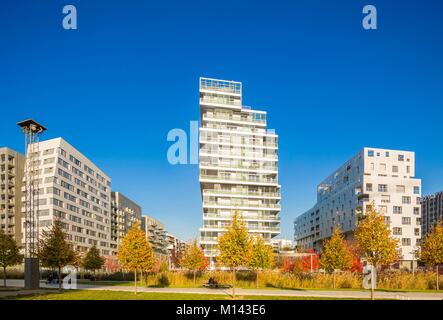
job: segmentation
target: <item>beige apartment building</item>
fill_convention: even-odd
[[[111,180],[101,169],[85,156],[62,138],[58,138],[39,142],[38,152],[36,156],[38,168],[39,194],[39,232],[50,227],[55,219],[61,219],[63,228],[67,233],[69,240],[77,251],[85,252],[91,247],[95,245],[103,256],[110,256],[115,243],[111,237]],[[25,201],[24,196],[21,201]]]
[[[21,220],[21,209],[22,205],[21,201],[22,193],[23,176],[25,159],[24,155],[6,147],[2,147],[0,150],[0,228],[7,234],[13,235],[17,242],[20,246],[22,241]]]
[[[163,224],[159,221],[151,216],[144,215],[140,218],[142,218],[142,230],[144,230],[147,239],[150,243],[152,247],[157,258],[162,259],[167,259],[168,255],[168,244],[166,236],[166,232]]]
[[[273,130],[267,129],[267,115],[265,111],[254,110],[242,104],[242,83],[238,82],[204,78],[200,78],[200,114],[201,118],[200,137],[200,184],[203,208],[203,224],[200,230],[200,243],[203,247],[205,255],[210,258],[210,268],[215,269],[217,237],[221,235],[230,223],[234,212],[238,213],[244,221],[249,232],[254,235],[263,237],[267,243],[271,245],[271,239],[280,234],[280,186],[278,180],[278,137]]]
[[[295,219],[294,225],[295,231],[294,236],[297,246],[307,248],[314,248],[321,252],[324,240],[331,236],[334,226],[338,225],[344,233],[347,239],[352,240],[354,231],[360,218],[364,215],[369,205],[374,203],[377,210],[384,215],[386,222],[392,230],[392,235],[400,240],[400,267],[413,268],[417,261],[415,253],[420,246],[421,232],[421,180],[415,177],[415,152],[372,148],[365,148],[349,160],[317,186],[317,202],[315,206]]]

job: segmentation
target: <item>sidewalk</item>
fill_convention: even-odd
[[[237,288],[235,293],[239,296],[251,295],[258,296],[277,296],[300,297],[334,298],[363,299],[370,299],[370,292],[365,290],[338,290],[334,291],[324,290],[298,290],[276,289],[243,289]],[[436,293],[426,292],[388,292],[376,291],[375,296],[378,299],[416,300],[443,300],[443,292]],[[210,295],[215,294],[222,294],[231,295],[231,289],[186,288],[154,288],[138,287],[138,292],[175,293],[183,293],[206,294]],[[78,289],[91,290],[126,291],[132,291],[135,289],[131,286],[116,286],[98,285],[78,284]],[[7,285],[15,287],[23,287],[25,281],[21,280],[7,280]],[[48,285],[42,282],[41,285],[41,291],[46,292],[45,288],[57,289],[58,285]],[[21,289],[20,294],[32,292],[22,290]],[[0,297],[4,295],[5,292],[0,292]]]

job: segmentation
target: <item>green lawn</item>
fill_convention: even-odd
[[[231,296],[225,295],[206,294],[168,293],[147,293],[143,292],[136,295],[132,292],[116,291],[75,290],[72,290],[61,293],[54,293],[34,295],[14,297],[8,299],[29,300],[232,300]],[[237,299],[246,300],[350,300],[348,299],[321,298],[313,297],[296,297],[274,296],[238,296]]]

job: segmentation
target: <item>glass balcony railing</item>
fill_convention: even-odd
[[[227,163],[225,162],[221,163],[217,162],[213,162],[201,161],[200,164],[202,166],[207,166],[225,168],[235,168],[239,169],[258,170],[276,171],[278,170],[276,166],[269,166],[257,165],[253,164],[247,165],[237,162],[233,162]]]
[[[278,159],[278,155],[276,154],[266,153],[258,151],[259,152],[255,152],[236,150],[224,150],[222,149],[208,148],[205,147],[200,149],[200,152],[213,155],[213,154],[223,156],[237,156],[241,157],[258,158],[274,159]]]
[[[212,113],[208,112],[203,114],[203,120],[208,119],[220,119],[232,121],[237,121],[250,122],[255,124],[257,123],[262,124],[266,124],[266,119],[262,117],[258,118],[252,115],[234,115],[219,113]]]
[[[260,203],[262,204],[254,203],[250,203],[246,201],[222,201],[224,202],[218,201],[210,201],[204,200],[204,204],[206,205],[223,206],[246,207],[266,208],[270,208],[273,209],[277,208],[279,209],[281,207],[280,204],[268,203]]]
[[[255,230],[260,231],[258,230],[269,231],[274,231],[279,232],[281,228],[277,227],[264,226],[250,225],[246,225],[246,228],[249,230]],[[205,229],[217,229],[224,230],[228,228],[229,226],[229,224],[225,225],[215,225],[217,224],[210,225],[206,225],[207,224],[203,225],[204,230]]]
[[[213,195],[217,194],[236,195],[256,196],[271,197],[280,197],[280,193],[278,192],[259,191],[243,190],[238,190],[218,189],[204,189],[203,191],[203,195]]]
[[[240,216],[245,220],[251,219],[266,220],[274,220],[279,221],[280,219],[278,216],[274,215],[262,215],[244,214]],[[206,213],[205,212],[204,217],[213,218],[230,218],[232,217],[216,213]]]
[[[273,178],[259,177],[253,177],[246,175],[234,175],[230,176],[220,175],[209,175],[201,174],[200,177],[202,179],[220,180],[231,181],[255,182],[272,183],[277,183],[277,179]]]

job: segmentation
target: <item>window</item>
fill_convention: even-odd
[[[406,169],[406,171],[409,175],[410,171],[410,166],[407,166]]]
[[[366,183],[366,190],[367,192],[371,192],[372,190],[372,183]]]
[[[409,196],[402,196],[402,203],[405,204],[410,204],[411,202],[411,197]]]
[[[401,193],[405,193],[405,186],[403,185],[397,185],[396,188],[396,192]]]
[[[415,228],[414,231],[414,235],[416,236],[420,236],[420,229],[419,228]]]
[[[393,230],[393,235],[402,235],[402,228],[398,227],[394,227]]]
[[[411,244],[411,239],[409,238],[402,238],[402,246],[410,246]]]
[[[372,150],[368,150],[368,157],[374,157],[374,151]]]
[[[390,203],[390,195],[382,195],[381,198],[381,202],[384,203]]]
[[[398,166],[392,166],[392,172],[394,173],[398,173]]]
[[[380,166],[380,171],[386,171],[386,164],[384,163],[380,163],[379,168]]]
[[[398,155],[398,161],[404,161],[404,155],[400,155],[402,154]]]
[[[378,187],[378,191],[381,192],[387,192],[388,190],[388,188],[386,184],[379,184]]]
[[[416,218],[416,225],[421,225],[421,218]]]
[[[387,212],[387,206],[379,206],[379,212],[382,214],[386,214]]]
[[[402,212],[402,207],[400,206],[393,206],[393,213],[396,214],[401,214]]]
[[[389,152],[386,152],[385,155],[387,157],[391,156],[390,155]]]
[[[384,220],[385,224],[388,224],[389,225],[391,221],[390,217],[388,216],[384,216]]]
[[[413,189],[413,193],[416,194],[420,194],[420,187],[418,186],[414,186]]]
[[[413,214],[416,215],[420,215],[420,208],[418,207],[414,207],[413,210]]]
[[[402,224],[405,225],[410,225],[411,223],[411,218],[409,217],[402,217]]]

